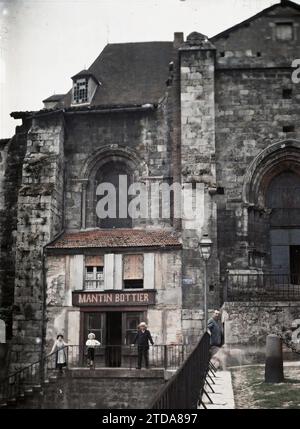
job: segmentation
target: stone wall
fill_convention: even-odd
[[[290,138],[296,139],[300,137],[300,131],[297,127],[297,119],[300,113],[300,85],[293,85],[293,98],[286,100],[282,98],[282,88],[291,84],[291,72],[287,70],[260,69],[262,70],[229,70],[217,72],[216,87],[216,119],[217,135],[216,139],[217,179],[218,186],[224,188],[224,196],[218,195],[219,252],[223,272],[229,262],[232,268],[245,268],[249,266],[249,231],[247,218],[248,210],[243,201],[243,187],[247,171],[254,158],[266,148],[277,142]],[[257,243],[256,248],[258,252],[267,251],[268,235],[262,230],[256,236]],[[288,123],[296,124],[295,132],[289,133],[284,133],[281,128]],[[253,221],[257,228],[264,212],[257,213]],[[268,259],[265,255],[266,260],[257,263],[257,267],[267,263]],[[255,262],[251,264],[255,267]]]
[[[265,211],[249,207],[243,197],[243,189],[250,164],[262,151],[275,143],[289,139],[300,139],[300,130],[297,124],[300,111],[300,85],[292,82],[292,61],[299,56],[298,45],[300,34],[300,16],[291,7],[281,6],[229,32],[211,39],[217,49],[216,56],[215,90],[216,112],[216,148],[217,186],[223,189],[224,194],[214,197],[218,207],[218,238],[219,254],[222,274],[228,269],[245,269],[249,267],[253,269],[269,268],[270,258],[269,240],[268,221]],[[284,42],[276,39],[276,22],[294,22],[294,40]],[[283,126],[294,125],[296,129],[292,132],[283,132]],[[290,98],[284,98],[283,93],[284,88],[292,91]],[[255,239],[253,244],[253,234]]]
[[[67,132],[65,146],[66,162],[66,199],[65,228],[75,230],[84,227],[80,207],[85,203],[86,223],[85,227],[92,228],[97,226],[95,210],[96,189],[94,189],[93,181],[97,171],[107,162],[113,160],[123,161],[130,164],[135,181],[140,182],[149,186],[154,183],[160,184],[164,181],[169,182],[171,173],[170,159],[171,155],[170,128],[168,117],[167,101],[164,101],[157,109],[141,112],[131,112],[103,113],[84,115],[71,115],[66,117]],[[138,219],[133,221],[135,226],[154,225],[170,225],[170,220],[144,219]]]
[[[12,335],[12,318],[14,299],[15,267],[15,250],[17,223],[17,201],[18,191],[21,185],[22,175],[22,165],[26,149],[26,140],[28,124],[16,128],[16,135],[11,139],[0,140],[0,243],[0,317],[5,321],[7,332],[7,338],[10,339]]]
[[[14,302],[16,310],[13,325],[13,340],[11,360],[19,363],[39,360],[44,333],[44,265],[43,256],[44,246],[60,232],[62,228],[63,205],[64,157],[63,141],[64,135],[64,129],[60,118],[34,120],[27,137],[27,149],[23,164],[22,183],[18,196],[18,222],[16,242],[16,266],[15,297]]]
[[[36,409],[46,409],[50,408],[65,409],[146,409],[159,388],[164,385],[164,370],[149,370],[145,371],[109,369],[92,371],[89,369],[70,370],[65,375],[52,381],[38,393],[35,393],[33,396],[17,406],[17,408]]]
[[[225,302],[222,308],[222,319],[224,324],[225,344],[222,351],[223,358],[227,365],[245,364],[255,362],[264,362],[266,338],[268,334],[279,334],[291,330],[293,321],[300,318],[300,306],[298,302]],[[291,353],[287,353],[286,357],[292,358]]]
[[[180,48],[181,68],[181,177],[183,185],[191,184],[196,192],[196,197],[199,205],[196,216],[192,220],[185,216],[182,223],[183,257],[183,317],[186,330],[190,330],[190,341],[198,340],[203,327],[204,310],[204,263],[200,256],[199,249],[199,241],[206,232],[213,242],[212,254],[208,266],[208,277],[207,298],[209,307],[220,306],[220,293],[218,283],[217,231],[216,224],[216,206],[212,196],[216,191],[215,140],[215,105],[214,98],[215,76],[215,48],[204,36],[198,33],[192,33],[187,39],[186,44]]]

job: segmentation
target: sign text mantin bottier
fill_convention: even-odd
[[[155,304],[155,291],[124,292],[110,291],[112,292],[73,292],[72,297],[72,302],[73,306],[88,306],[101,305],[105,306],[110,305],[116,306],[121,305],[150,305]]]

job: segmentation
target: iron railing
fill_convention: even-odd
[[[42,359],[22,368],[11,374],[2,380],[0,386],[0,405],[6,405],[11,402],[12,403],[16,402],[17,400],[25,397],[26,393],[32,392],[34,388],[39,388],[48,379],[49,373],[49,369],[54,369],[56,360],[56,352],[53,352]]]
[[[274,274],[257,273],[255,274],[228,274],[225,281],[224,290],[224,301],[279,301],[300,300],[300,275]]]
[[[0,383],[0,405],[7,405],[25,397],[26,393],[32,392],[34,388],[39,388],[47,381],[57,367],[56,361],[57,357],[57,352],[55,351],[42,359],[18,370],[7,377]],[[93,368],[116,367],[120,367],[130,369],[136,368],[137,364],[138,353],[137,346],[126,346],[110,345],[108,346],[100,346],[95,348],[95,356]],[[149,368],[177,369],[187,357],[192,347],[191,345],[155,345],[149,347]],[[87,346],[71,345],[64,347],[67,368],[82,368],[88,365]],[[143,361],[143,367],[146,362]]]
[[[137,367],[138,359],[138,346],[120,345],[103,345],[95,348],[95,357],[93,366],[97,368],[112,367],[120,367],[129,369],[133,369]],[[192,345],[156,345],[148,347],[149,368],[154,368],[177,369],[187,357],[192,348]],[[89,366],[88,352],[86,346],[72,345],[67,348],[67,359],[69,368]],[[146,366],[144,360],[142,362],[142,367]]]
[[[210,336],[207,332],[204,333],[199,342],[194,349],[172,377],[155,396],[149,406],[150,409],[196,409],[198,404],[202,402],[202,396],[205,392],[204,388],[209,367],[209,362],[210,358],[209,354],[210,340]]]

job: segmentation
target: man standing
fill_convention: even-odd
[[[210,353],[212,357],[219,349],[222,345],[222,341],[223,331],[220,321],[220,311],[216,310],[215,310],[212,316],[208,321],[207,327],[209,330],[211,334],[210,341]]]
[[[142,359],[144,356],[145,366],[147,368],[149,368],[149,357],[148,353],[149,347],[149,340],[152,345],[154,345],[154,343],[149,330],[147,330],[147,326],[145,322],[141,322],[138,326],[138,331],[133,341],[133,344],[137,343],[138,347],[138,364],[137,369],[141,369],[142,363]]]

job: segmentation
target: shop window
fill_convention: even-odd
[[[86,257],[85,264],[85,290],[103,290],[104,286],[104,271],[103,256],[93,256],[91,257]]]
[[[104,336],[104,319],[105,313],[97,312],[86,313],[85,315],[84,322],[84,343],[88,337],[89,332],[90,333],[94,333],[96,337],[96,341],[97,339],[103,346],[105,337]]]
[[[123,255],[123,283],[124,289],[139,289],[144,287],[144,264],[143,255],[137,254],[139,255]]]
[[[293,40],[293,24],[291,23],[277,23],[276,26],[276,39],[282,41],[288,41]]]
[[[125,313],[125,340],[127,345],[128,345],[132,344],[134,339],[137,332],[138,326],[143,321],[143,312],[127,312],[129,313]]]

